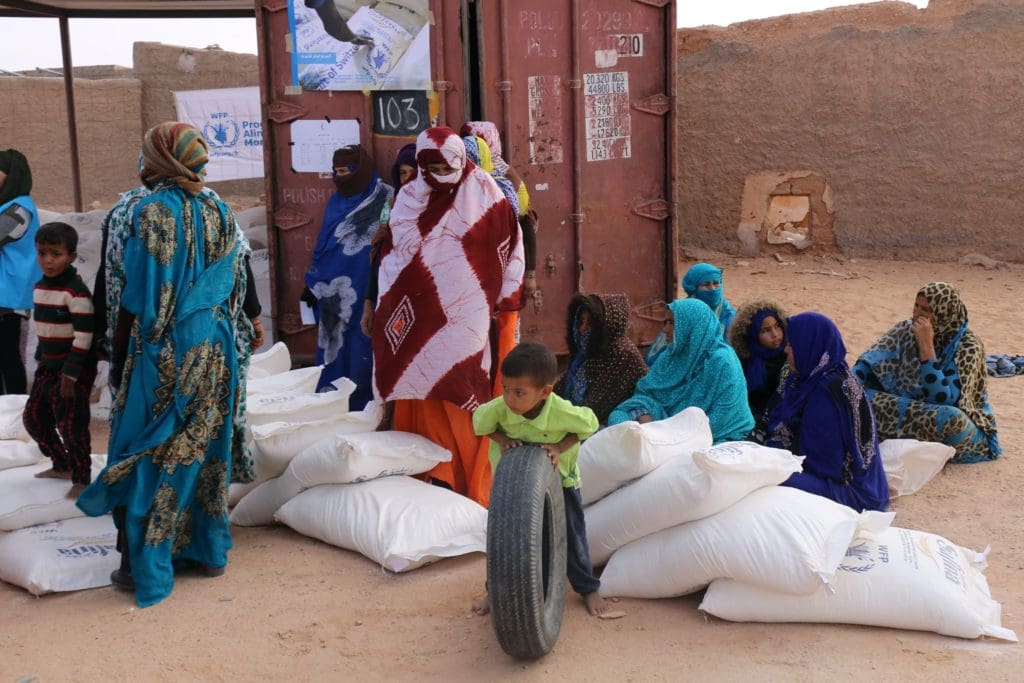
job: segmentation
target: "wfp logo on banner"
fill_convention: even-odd
[[[203,128],[203,134],[213,151],[225,151],[236,146],[239,140],[241,132],[238,123],[226,113],[218,113],[212,115]]]

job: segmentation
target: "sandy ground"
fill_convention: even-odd
[[[36,676],[39,681],[292,679],[297,680],[684,680],[1022,680],[1023,646],[992,641],[965,641],[932,634],[840,625],[733,624],[698,613],[699,596],[657,601],[623,600],[619,605],[629,616],[613,622],[590,618],[575,595],[569,601],[560,638],[552,654],[533,664],[513,661],[498,648],[488,619],[470,617],[468,607],[484,582],[485,564],[482,555],[450,560],[403,575],[387,575],[369,561],[281,528],[237,529],[228,572],[220,579],[182,577],[169,600],[146,610],[135,609],[131,595],[109,588],[35,598],[20,589],[0,584],[0,682]],[[991,271],[948,264],[803,258],[791,266],[768,259],[724,259],[727,297],[736,304],[755,296],[775,296],[794,312],[815,309],[834,316],[844,334],[852,358],[896,321],[909,315],[918,286],[939,278],[960,285],[974,326],[991,352],[1024,353],[1024,342],[1018,337],[1024,268]],[[918,494],[893,501],[897,525],[934,532],[975,550],[993,545],[987,577],[994,597],[1003,603],[1003,623],[1024,637],[1024,518],[1018,486],[1024,467],[1018,456],[1024,439],[1024,377],[989,382],[1005,457],[995,463],[948,467]],[[850,278],[805,274],[803,270],[835,271]]]

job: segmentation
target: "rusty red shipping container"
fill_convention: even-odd
[[[675,199],[675,0],[429,0],[430,112],[436,123],[457,129],[467,120],[493,120],[502,132],[506,160],[523,176],[539,218],[537,257],[538,295],[522,313],[522,335],[564,353],[566,306],[576,292],[627,292],[632,305],[630,336],[639,343],[649,343],[660,328],[661,303],[674,297],[677,290]],[[257,14],[265,130],[266,195],[271,226],[269,238],[275,330],[297,357],[311,358],[316,345],[315,327],[301,324],[299,302],[305,272],[333,186],[329,174],[294,169],[292,122],[358,120],[359,140],[371,150],[382,176],[388,178],[397,149],[416,138],[390,129],[410,101],[378,92],[303,90],[297,86],[291,57],[296,50],[289,21],[289,0],[260,0]],[[366,0],[348,0],[353,7],[404,4]]]

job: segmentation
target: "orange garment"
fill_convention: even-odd
[[[488,439],[475,435],[472,422],[472,413],[458,407],[447,401],[432,399],[412,399],[394,401],[393,430],[417,433],[452,452],[452,461],[439,464],[428,473],[429,477],[443,481],[455,491],[471,498],[486,507],[489,503],[491,483],[491,473],[488,455]]]
[[[431,470],[427,476],[445,482],[456,492],[466,495],[485,507],[489,505],[492,476],[488,455],[489,441],[475,434],[472,422],[472,413],[443,400],[418,399],[414,400],[398,400],[394,402],[393,429],[418,434],[451,451],[453,458],[451,462],[441,463]],[[519,312],[498,312],[498,356],[494,390],[495,397],[501,393],[500,363],[514,346]]]

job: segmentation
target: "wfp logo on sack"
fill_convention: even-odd
[[[214,113],[203,127],[203,134],[211,148],[218,149],[223,149],[235,147],[240,137],[241,131],[237,122],[226,113]]]
[[[864,573],[873,569],[876,565],[874,554],[878,553],[880,556],[884,551],[887,560],[887,549],[883,546],[873,547],[873,544],[866,541],[861,541],[850,546],[845,553],[845,557],[841,564],[838,566],[838,570],[852,573]]]

